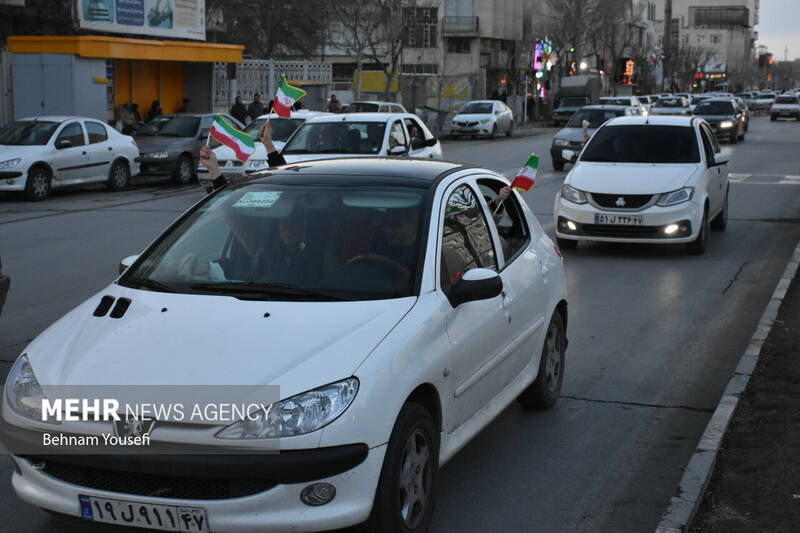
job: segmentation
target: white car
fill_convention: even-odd
[[[406,113],[408,112],[404,106],[395,102],[381,101],[354,101],[345,106],[343,110],[344,113],[363,113],[367,112],[372,113],[376,112],[385,113]]]
[[[90,118],[70,116],[41,116],[22,119],[11,122],[0,128],[0,191],[22,191],[27,200],[43,200],[49,197],[52,189],[73,185],[101,182],[106,182],[111,190],[119,190],[127,186],[130,177],[139,174],[140,166],[139,151],[132,137],[122,134],[100,121]]]
[[[178,513],[182,531],[247,532],[301,532],[337,529],[368,521],[369,531],[428,531],[435,502],[439,469],[516,399],[526,409],[549,408],[559,399],[564,373],[567,315],[564,267],[559,251],[516,191],[494,217],[494,201],[508,180],[496,173],[453,163],[407,159],[364,158],[330,160],[280,168],[209,195],[178,219],[137,258],[128,258],[124,275],[59,320],[26,347],[9,372],[2,411],[2,439],[15,464],[11,482],[20,499],[51,511],[99,522],[178,531],[168,519]],[[146,454],[141,443],[132,458],[92,444],[95,454],[72,455],[43,445],[45,431],[51,436],[115,434],[119,438],[147,435],[149,451],[173,450],[168,456]],[[56,403],[65,389],[105,402],[124,395],[127,408],[154,404],[149,420],[135,420],[87,409],[70,421]],[[221,417],[217,402],[240,405],[240,396],[258,401],[254,409]],[[166,393],[183,400],[184,418],[168,414],[161,398]]]
[[[770,112],[770,117],[771,121],[775,121],[780,118],[793,118],[800,121],[800,97],[794,94],[786,94],[776,96],[775,103],[771,105]]]
[[[273,143],[278,151],[282,150],[290,136],[309,118],[333,115],[330,113],[313,111],[302,109],[297,111],[293,111],[291,119],[282,119],[275,114],[262,115],[248,124],[243,131],[258,139],[258,134],[262,124],[269,119],[272,131]],[[267,153],[263,144],[257,140],[255,144],[255,152],[244,164],[237,159],[233,150],[225,145],[217,146],[214,150],[221,169],[225,174],[236,175],[248,174],[258,170],[262,170],[267,167]],[[203,165],[198,165],[198,174],[208,173]]]
[[[638,110],[638,114],[643,115],[647,114],[647,110],[637,96],[609,96],[607,97],[599,97],[599,105],[615,105],[631,107]]]
[[[655,103],[650,106],[649,113],[651,115],[687,115],[691,114],[689,101],[681,96],[677,95],[675,96],[659,98]]]
[[[410,113],[354,113],[345,115],[339,114],[314,117],[304,122],[287,141],[281,153],[288,163],[331,158],[382,156],[402,156],[431,159],[442,159],[442,149],[441,144],[417,116]]]
[[[450,134],[456,136],[488,136],[493,138],[500,133],[504,133],[509,137],[513,136],[514,120],[513,113],[504,102],[494,100],[468,101],[452,119]]]
[[[560,247],[570,249],[575,248],[580,240],[607,242],[670,243],[685,243],[689,252],[699,254],[706,250],[709,228],[720,231],[726,229],[728,213],[728,163],[731,154],[722,152],[713,131],[704,120],[691,117],[650,116],[646,117],[622,117],[610,120],[600,127],[582,151],[579,159],[564,181],[561,191],[556,195],[554,212],[556,236]]]

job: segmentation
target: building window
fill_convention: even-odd
[[[705,35],[703,34],[698,34],[697,37],[697,44],[699,44],[700,45],[705,43]]]
[[[434,64],[403,64],[402,67],[402,72],[406,74],[438,74],[438,65]]]
[[[408,30],[405,45],[410,48],[431,48],[436,47],[437,28],[438,20],[438,7],[408,7],[403,10],[404,16]]]
[[[448,53],[471,53],[471,39],[464,37],[451,37],[446,40]]]
[[[721,36],[719,35],[711,35],[710,38],[710,42],[713,44],[719,44],[721,41]]]

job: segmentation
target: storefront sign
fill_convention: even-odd
[[[80,28],[85,29],[109,32],[205,40],[205,0],[78,0],[78,11]]]

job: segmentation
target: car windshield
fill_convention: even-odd
[[[582,124],[584,120],[589,121],[589,128],[597,128],[610,119],[625,114],[621,111],[613,110],[589,109],[584,109],[579,111],[571,117],[566,126],[568,128],[582,128]]]
[[[344,113],[372,112],[379,112],[379,104],[376,103],[362,102],[348,104],[344,109]]]
[[[694,98],[693,96],[691,103],[694,105],[696,105],[705,100],[709,98],[707,97],[699,96],[695,96]]]
[[[744,99],[748,99],[752,98],[752,94],[750,93],[737,93],[736,96],[737,96]]]
[[[599,99],[603,104],[608,105],[618,105],[631,106],[633,101],[629,98],[622,98],[604,97]]]
[[[733,103],[726,101],[705,101],[696,106],[694,113],[700,115],[729,115],[734,114]]]
[[[197,134],[200,118],[191,116],[160,116],[151,120],[140,129],[137,133],[138,135],[161,136],[192,137]]]
[[[774,99],[775,97],[776,96],[770,93],[759,93],[757,96],[757,98],[764,99]]]
[[[230,295],[241,299],[313,301],[370,300],[406,297],[414,294],[424,223],[426,189],[379,185],[339,186],[266,184],[254,182],[213,195],[185,217],[121,277],[120,285],[166,292]]]
[[[656,104],[656,107],[660,107],[675,108],[683,107],[683,102],[680,98],[676,98],[672,97],[672,98],[660,98]]]
[[[386,122],[307,122],[303,124],[289,141],[282,151],[283,154],[326,153],[357,154],[378,154],[383,146],[384,134],[386,126]]]
[[[695,163],[699,162],[699,153],[694,128],[685,126],[622,125],[602,127],[591,139],[581,157],[581,161],[588,162],[678,164]]]
[[[786,96],[779,96],[776,100],[775,104],[798,104],[798,97]]]
[[[471,102],[464,105],[461,109],[458,114],[488,114],[492,113],[493,103],[489,102]]]
[[[273,140],[285,142],[304,121],[303,119],[283,119],[273,118],[270,122]],[[259,131],[266,119],[255,119],[243,131],[256,138],[258,138]]]
[[[39,121],[16,121],[7,124],[0,129],[0,145],[45,145],[58,127],[59,122]]]
[[[560,100],[560,107],[574,107],[586,105],[588,103],[588,99],[584,97],[565,97]]]

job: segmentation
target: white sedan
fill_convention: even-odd
[[[721,231],[726,228],[728,215],[728,164],[731,154],[722,152],[713,131],[704,120],[690,117],[651,116],[647,117],[623,117],[612,119],[599,128],[581,153],[578,161],[565,179],[560,193],[556,196],[554,212],[556,235],[560,248],[575,248],[580,240],[608,242],[671,243],[685,243],[689,252],[699,254],[706,250],[709,229]],[[566,155],[575,156],[571,150]]]
[[[132,137],[121,134],[106,124],[91,118],[67,116],[40,116],[13,121],[0,128],[0,191],[22,191],[27,200],[43,200],[49,197],[52,189],[66,186],[99,182],[106,182],[111,190],[123,190],[131,177],[139,173],[140,166],[139,151]]]
[[[409,113],[352,113],[333,115],[319,116],[306,120],[295,132],[286,143],[281,153],[288,163],[339,157],[401,156],[430,159],[442,159],[442,149],[439,141],[416,115]]]
[[[487,100],[483,101],[471,101],[466,103],[452,119],[450,134],[456,136],[488,136],[493,138],[499,133],[504,133],[509,137],[513,136],[514,120],[513,113],[503,102],[495,100]]]
[[[559,398],[564,373],[567,318],[564,269],[560,253],[519,194],[513,191],[494,217],[494,202],[509,181],[494,172],[453,163],[412,159],[361,158],[319,161],[283,167],[212,193],[188,211],[136,258],[128,258],[123,276],[59,320],[24,349],[8,375],[0,428],[3,444],[15,461],[12,484],[20,499],[45,509],[98,522],[176,530],[169,518],[178,515],[182,531],[246,532],[323,531],[364,523],[369,531],[428,531],[434,507],[439,469],[516,399],[525,410],[551,407]],[[62,454],[43,443],[45,432],[51,444],[65,435],[148,439],[129,455],[111,454],[103,445],[78,441]],[[79,405],[89,396],[105,409],[85,409],[71,421],[56,406],[66,390]],[[147,420],[112,417],[105,401],[125,397],[126,414],[155,403]],[[162,402],[165,395],[182,402],[182,418]],[[216,405],[252,405],[239,413]],[[168,449],[172,455],[148,455]]]

